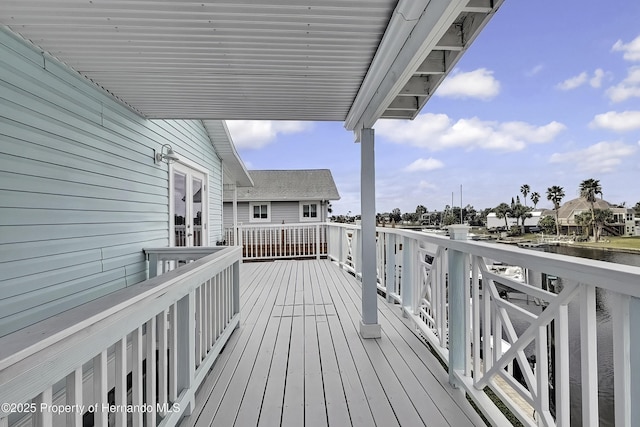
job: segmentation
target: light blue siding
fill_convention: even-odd
[[[238,224],[285,224],[300,223],[300,202],[296,201],[279,201],[275,202],[271,202],[271,217],[269,222],[255,223],[251,222],[249,216],[249,202],[238,202],[237,206],[238,212]],[[231,202],[224,202],[224,221],[225,227],[233,227],[233,207]],[[321,203],[319,201],[311,203]]]
[[[212,244],[222,237],[222,166],[202,122],[178,120],[148,120],[136,113],[78,74],[40,52],[6,30],[0,28],[0,336],[75,306],[145,279],[147,267],[141,248],[167,246],[169,241],[169,213],[168,164],[154,164],[153,155],[164,144],[170,144],[179,155],[207,170],[209,174],[209,239]]]

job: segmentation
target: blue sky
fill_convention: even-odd
[[[454,205],[460,205],[460,185],[464,205],[471,204],[477,209],[493,207],[518,195],[522,183],[543,195],[538,207],[552,207],[546,199],[546,189],[554,184],[564,187],[566,201],[578,196],[578,184],[589,177],[600,180],[606,201],[634,206],[640,199],[640,0],[612,0],[605,3],[593,0],[541,0],[537,1],[507,0],[414,121],[381,120],[376,125],[376,211],[387,212],[398,207],[403,212],[413,212],[420,203],[431,211],[443,209],[454,197]],[[334,214],[360,213],[359,146],[341,122],[228,122],[232,137],[242,158],[249,169],[290,169],[329,168],[332,172],[342,199],[333,203]]]

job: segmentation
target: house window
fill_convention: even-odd
[[[250,204],[250,222],[270,222],[270,203],[266,202],[258,202]]]
[[[317,221],[319,216],[319,210],[318,203],[310,203],[306,202],[300,204],[300,221]]]

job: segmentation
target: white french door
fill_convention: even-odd
[[[174,163],[170,169],[171,177],[171,192],[170,196],[171,210],[171,226],[172,234],[170,246],[207,246],[207,222],[208,218],[207,207],[206,186],[207,182],[205,174],[183,164]]]

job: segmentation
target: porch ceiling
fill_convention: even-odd
[[[351,130],[371,126],[379,117],[414,118],[443,78],[502,2],[498,0],[231,0],[223,1],[149,0],[0,0],[0,22],[99,85],[148,118],[223,119],[340,120]]]

